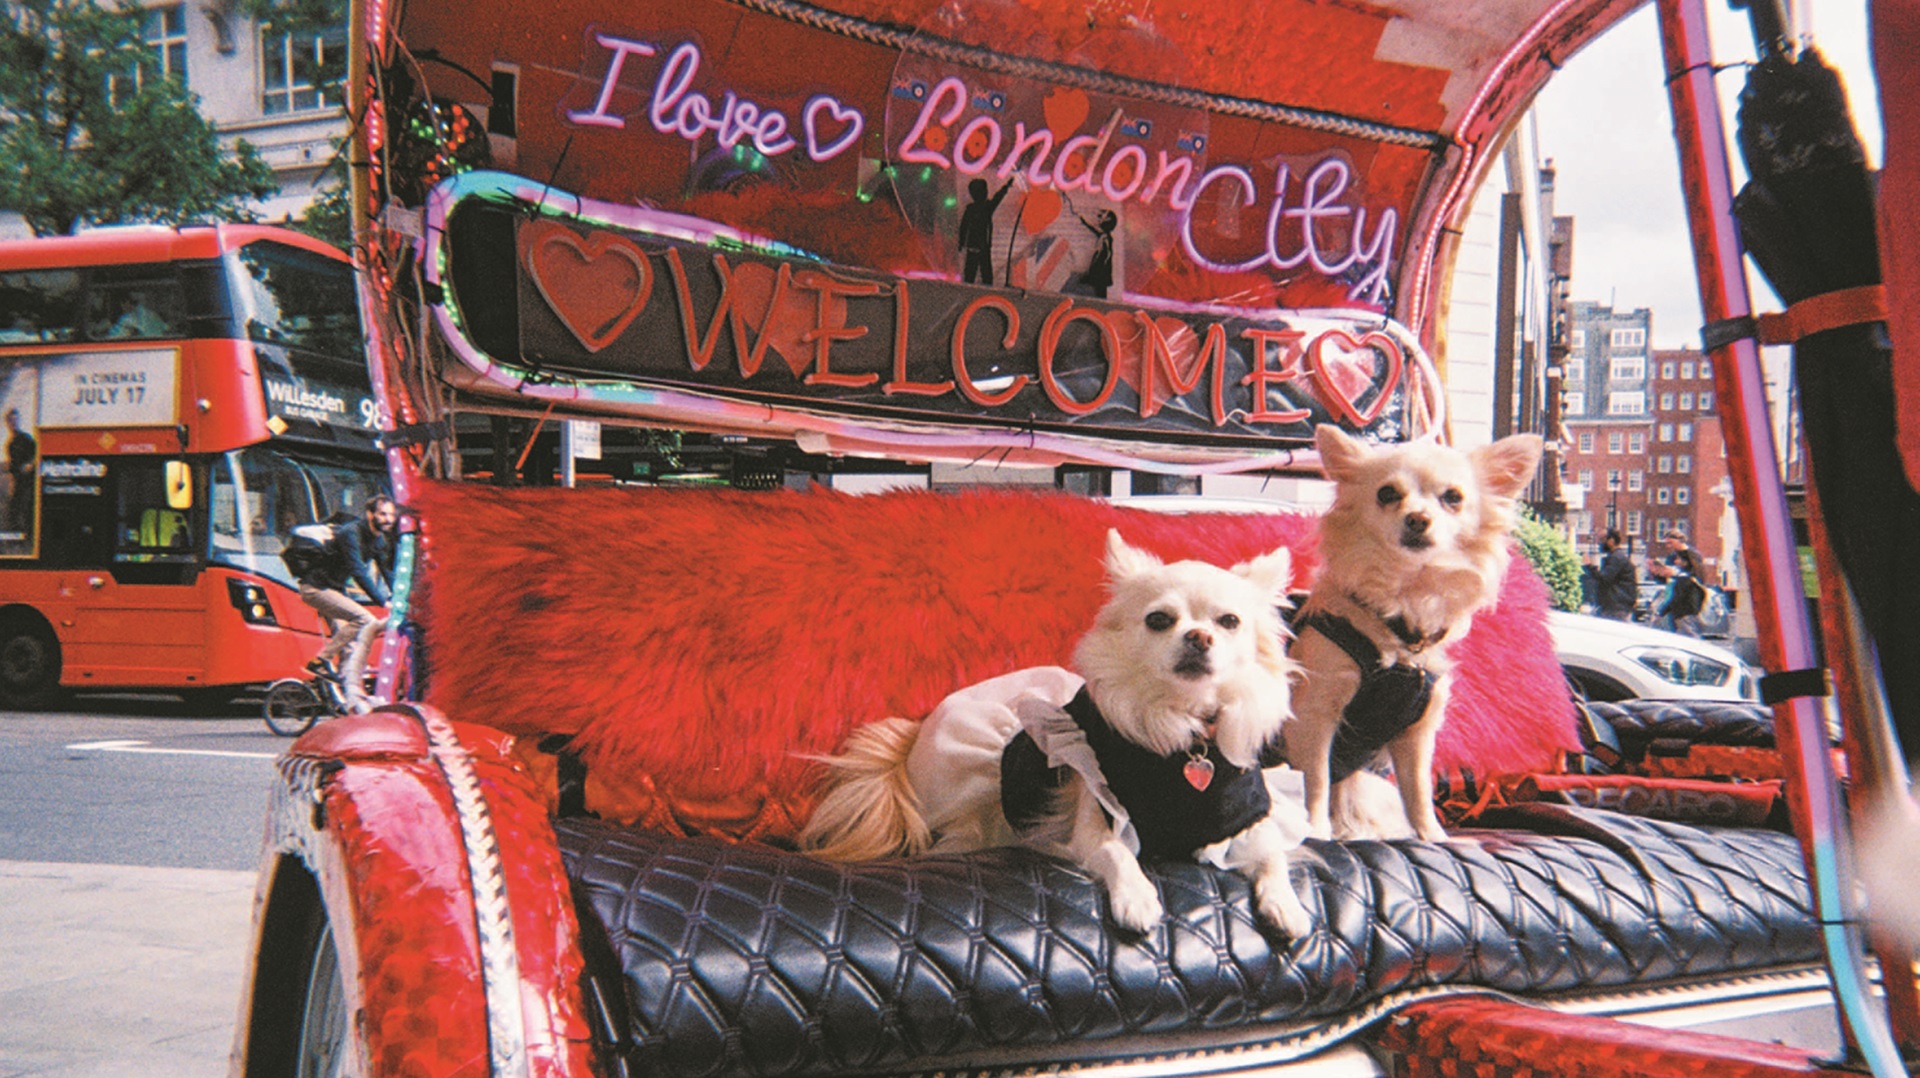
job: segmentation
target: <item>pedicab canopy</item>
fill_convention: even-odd
[[[825,6],[774,0],[562,0],[552,5],[374,1],[364,10],[367,208],[391,251],[424,236],[423,296],[446,344],[442,375],[475,394],[584,415],[626,415],[703,430],[798,437],[804,446],[922,457],[1082,460],[1193,470],[1285,467],[1323,421],[1397,441],[1441,427],[1444,342],[1436,320],[1457,223],[1506,130],[1546,74],[1635,3],[1625,0],[1220,4],[1036,0],[837,0]]]

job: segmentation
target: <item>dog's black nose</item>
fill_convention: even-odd
[[[1190,649],[1198,651],[1205,651],[1210,648],[1212,641],[1212,635],[1205,629],[1196,627],[1188,631],[1184,638],[1186,646]]]
[[[1410,534],[1418,535],[1426,533],[1431,521],[1427,514],[1415,512],[1407,515],[1403,522],[1403,529]]]

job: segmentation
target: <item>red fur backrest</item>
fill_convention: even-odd
[[[429,483],[415,500],[426,522],[426,586],[420,607],[428,641],[429,700],[453,716],[518,734],[569,733],[610,812],[668,826],[778,837],[806,807],[809,754],[832,753],[855,725],[890,716],[921,717],[953,690],[1021,667],[1067,662],[1104,598],[1102,557],[1108,528],[1168,560],[1198,558],[1229,566],[1282,545],[1292,548],[1301,575],[1315,566],[1316,521],[1303,515],[1165,514],[1123,508],[1066,494],[994,490],[880,494],[595,489],[576,491]],[[1439,765],[1501,772],[1544,766],[1573,741],[1571,709],[1545,630],[1545,588],[1517,557],[1500,602],[1455,649],[1461,661]]]

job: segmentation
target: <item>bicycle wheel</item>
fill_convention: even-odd
[[[320,719],[328,715],[329,710],[325,702],[306,681],[289,678],[274,682],[266,693],[263,706],[263,716],[267,725],[275,734],[285,737],[295,737],[309,729]]]

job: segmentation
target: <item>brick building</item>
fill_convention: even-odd
[[[1569,494],[1568,533],[1582,553],[1598,551],[1599,540],[1608,528],[1617,526],[1632,539],[1636,551],[1644,548],[1647,534],[1649,448],[1656,432],[1650,397],[1649,345],[1651,314],[1645,307],[1620,313],[1605,305],[1575,300],[1569,306],[1566,355],[1563,369],[1562,420],[1568,451],[1561,478]]]
[[[1728,512],[1727,499],[1721,494],[1728,477],[1721,423],[1716,413],[1711,361],[1702,352],[1686,350],[1655,350],[1648,383],[1655,430],[1649,449],[1647,524],[1649,537],[1656,541],[1675,529],[1682,530],[1703,556],[1710,571],[1724,579],[1728,571],[1722,555],[1722,517]]]

